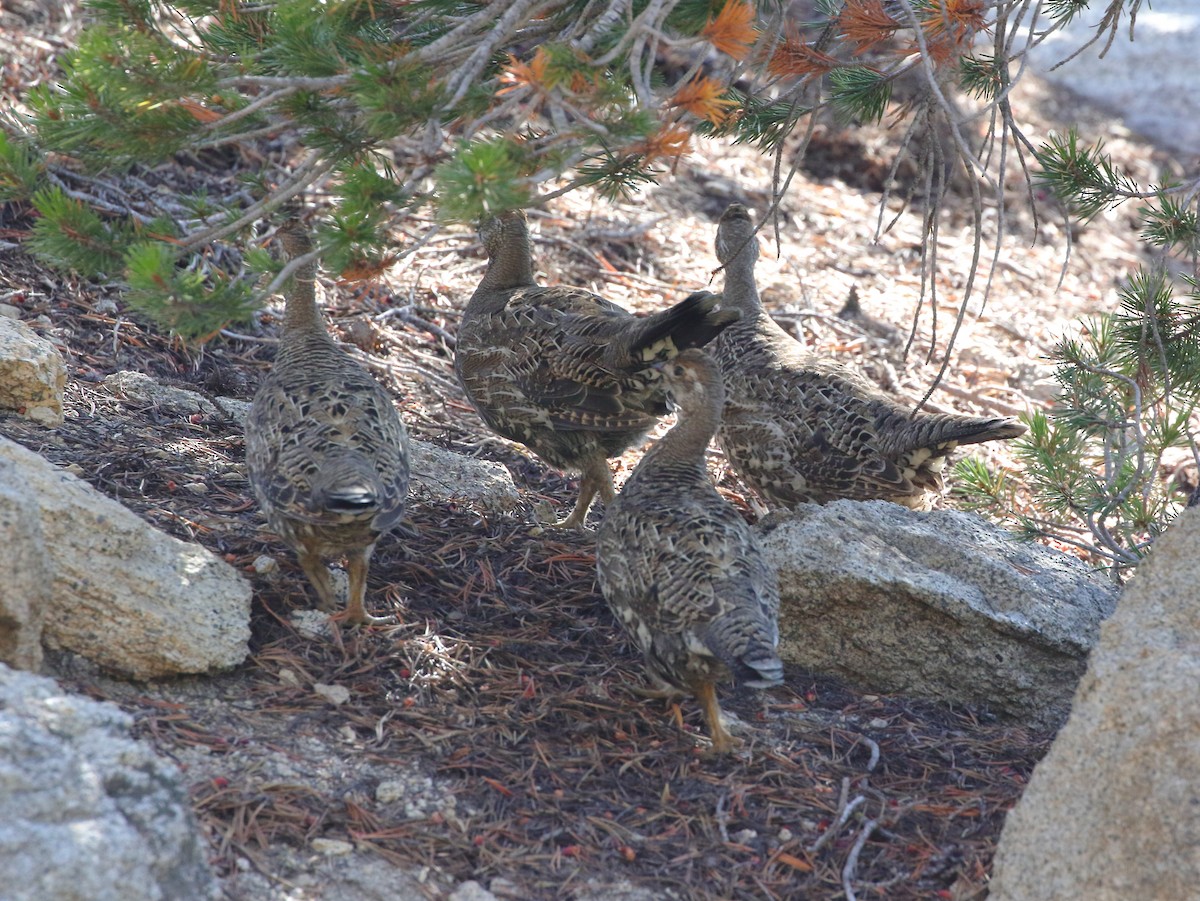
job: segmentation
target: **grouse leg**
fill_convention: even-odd
[[[604,504],[610,503],[616,496],[611,474],[607,464],[603,459],[593,459],[587,461],[581,476],[579,494],[577,503],[571,514],[564,519],[553,524],[556,528],[583,528],[592,502],[598,492]]]
[[[317,606],[320,610],[331,613],[337,611],[340,605],[340,598],[331,573],[323,558],[305,545],[297,554],[299,562],[310,583],[315,590],[318,597]]]
[[[374,547],[373,543],[361,551],[347,556],[347,568],[349,587],[346,609],[338,618],[355,625],[373,624],[379,625],[397,622],[394,616],[378,617],[366,612],[365,605],[366,581],[369,568],[369,563]]]
[[[720,708],[714,685],[707,682],[699,684],[695,689],[696,698],[701,702],[705,718],[709,725],[712,741],[712,751],[716,754],[726,754],[731,752],[740,745],[740,741],[731,736],[722,724]]]

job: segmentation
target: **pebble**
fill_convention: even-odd
[[[319,639],[329,636],[332,631],[328,614],[318,610],[310,609],[293,610],[289,618],[290,623],[294,626],[301,637],[308,639]]]
[[[377,787],[375,793],[376,800],[382,804],[388,804],[405,797],[408,792],[408,785],[404,781],[398,780],[388,780],[380,783]]]
[[[496,901],[496,896],[477,882],[473,880],[469,880],[460,884],[448,897],[448,901]]]
[[[315,693],[336,706],[340,706],[350,699],[350,691],[344,686],[319,683],[315,683],[313,689]]]
[[[261,575],[271,575],[278,571],[279,567],[278,560],[274,557],[264,554],[255,558],[252,565],[256,574]]]
[[[326,856],[341,856],[351,854],[354,850],[354,846],[349,842],[340,840],[321,838],[316,838],[311,841],[310,845],[314,851]]]

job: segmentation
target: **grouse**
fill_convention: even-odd
[[[958,445],[1016,437],[1026,428],[1011,419],[936,413],[914,413],[841,364],[809,352],[774,322],[761,305],[753,274],[759,245],[747,208],[735,202],[720,217],[715,248],[725,273],[722,308],[739,309],[742,318],[721,334],[711,347],[724,375],[727,399],[717,438],[733,470],[771,507],[791,508],[802,502],[824,503],[837,499],[884,499],[919,509],[930,505],[930,492],[940,491],[946,455]]]
[[[716,431],[725,399],[718,365],[701,349],[687,349],[671,361],[659,364],[679,417],[675,426],[646,453],[616,499],[608,507],[598,532],[596,556],[599,586],[612,610],[641,649],[650,678],[665,689],[692,693],[702,704],[716,753],[729,752],[735,744],[722,724],[714,684],[731,678],[748,687],[765,688],[782,683],[783,669],[777,653],[779,601],[777,578],[746,522],[717,492],[705,467],[705,451]]]
[[[376,541],[400,522],[404,512],[409,480],[409,444],[406,429],[389,395],[378,382],[334,342],[324,326],[314,295],[315,262],[308,262],[298,269],[286,300],[283,331],[274,364],[255,394],[245,426],[249,481],[271,527],[295,552],[323,610],[336,611],[339,598],[326,561],[345,557],[349,587],[344,619],[357,624],[388,621],[368,614],[365,608],[366,578]],[[286,252],[294,259],[311,253],[311,239],[297,217],[284,223],[279,233]]]
[[[737,311],[715,311],[719,296],[700,291],[665,310],[642,318],[581,287],[537,285],[525,212],[515,210],[484,221],[479,231],[489,259],[487,270],[464,311],[457,338],[455,369],[464,391],[486,424],[500,435],[522,443],[554,467],[581,472],[578,500],[571,514],[553,525],[564,527],[581,527],[596,494],[607,504],[615,496],[608,460],[637,443],[667,410],[665,396],[651,364],[674,357],[681,350],[706,344],[738,317]]]

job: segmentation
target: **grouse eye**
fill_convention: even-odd
[[[677,377],[683,377],[685,370],[681,365],[676,365],[673,369],[673,375]]]

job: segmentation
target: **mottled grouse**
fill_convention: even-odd
[[[723,214],[717,231],[716,252],[726,271],[722,306],[742,311],[742,318],[721,335],[711,348],[723,371],[728,399],[717,438],[735,472],[771,506],[789,508],[804,501],[822,503],[838,499],[885,499],[915,508],[929,506],[929,491],[940,491],[946,455],[958,445],[1019,436],[1026,428],[1013,420],[949,414],[912,412],[845,367],[807,351],[771,319],[761,306],[753,274],[759,245],[747,208],[734,203]]]
[[[483,222],[479,233],[490,260],[485,274],[467,305],[458,331],[455,368],[465,392],[486,423],[499,434],[522,443],[555,467],[582,473],[578,501],[572,513],[555,526],[582,527],[595,494],[608,503],[615,493],[607,460],[638,442],[666,410],[665,397],[650,366],[688,347],[703,346],[739,315],[735,312],[714,312],[719,297],[707,292],[696,293],[667,310],[642,318],[582,288],[536,285],[525,213],[517,210]]]
[[[745,521],[716,491],[705,467],[704,453],[717,428],[725,394],[717,365],[703,350],[691,349],[660,365],[679,414],[678,423],[646,453],[616,499],[608,507],[597,536],[597,570],[601,590],[614,612],[643,651],[649,676],[662,686],[693,693],[702,703],[716,752],[730,751],[734,743],[722,725],[714,683],[730,678],[753,688],[769,687],[782,682],[782,664],[777,655],[779,599],[776,578]]]
[[[367,613],[364,602],[369,561],[378,538],[398,524],[403,514],[409,481],[409,448],[406,430],[387,392],[328,335],[314,297],[315,262],[299,269],[287,298],[283,332],[274,364],[255,394],[246,424],[247,460],[250,482],[271,528],[296,552],[302,567],[318,596],[321,610],[336,611],[339,597],[325,560],[346,558],[349,586],[345,617],[350,623],[386,622]],[[300,221],[290,219],[279,231],[286,251],[292,259],[310,252],[310,240]]]

